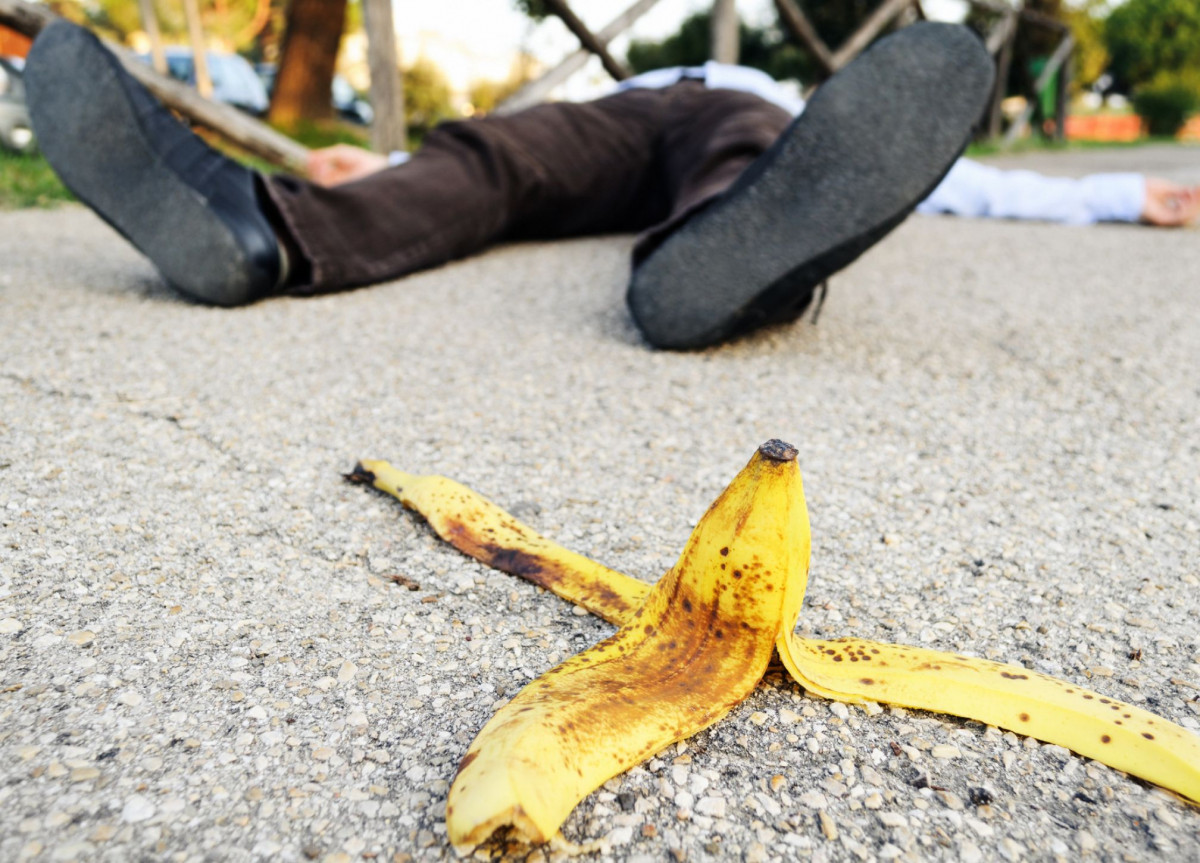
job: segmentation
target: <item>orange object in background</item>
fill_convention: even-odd
[[[1071,115],[1066,118],[1065,127],[1067,140],[1112,141],[1133,141],[1143,136],[1143,127],[1141,119],[1135,115]]]
[[[0,26],[0,55],[7,56],[12,56],[24,58],[28,53],[32,39],[1,25]]]
[[[1200,141],[1200,115],[1189,119],[1177,137],[1181,140],[1190,141]]]
[[[1065,127],[1067,140],[1126,142],[1138,140],[1144,136],[1144,126],[1140,118],[1135,115],[1073,115],[1067,117]],[[1177,136],[1180,141],[1200,141],[1200,114],[1189,120]]]

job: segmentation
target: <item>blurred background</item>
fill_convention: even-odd
[[[141,61],[311,147],[346,141],[380,150],[411,149],[440,121],[514,109],[546,99],[585,99],[606,93],[616,79],[663,66],[696,65],[713,58],[758,67],[803,95],[879,37],[921,18],[965,23],[977,31],[995,59],[1000,77],[992,104],[980,122],[975,150],[1200,139],[1200,0],[637,0],[205,0],[53,0],[42,5],[0,0],[0,207],[14,207],[67,197],[39,158],[23,102],[22,61],[31,40],[11,10],[36,6],[80,23],[135,54]]]

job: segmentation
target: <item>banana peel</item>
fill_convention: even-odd
[[[369,483],[379,490],[398,498],[404,506],[421,514],[439,537],[462,552],[494,568],[520,576],[618,626],[628,621],[642,604],[651,587],[644,582],[621,574],[554,543],[463,484],[441,476],[416,476],[400,471],[384,461],[361,461],[346,478],[352,482]]]
[[[466,487],[440,476],[412,476],[379,461],[361,461],[347,479],[371,484],[422,514],[442,539],[491,566],[521,576],[621,627],[616,634],[535,679],[486,724],[464,756],[447,801],[447,832],[455,847],[470,848],[504,826],[532,844],[550,841],[575,805],[603,782],[719,720],[756,687],[774,651],[790,674],[810,693],[850,703],[881,702],[973,719],[1062,746],[1173,791],[1200,805],[1200,737],[1150,712],[1022,667],[926,649],[854,639],[814,640],[793,634],[807,584],[811,538],[796,449],[777,440],[765,443],[701,519],[674,567],[653,587],[562,548]]]

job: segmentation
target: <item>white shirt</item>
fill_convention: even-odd
[[[1047,176],[1024,170],[1003,170],[961,157],[952,167],[941,183],[917,208],[917,212],[927,214],[946,213],[963,216],[1055,221],[1070,224],[1089,224],[1101,221],[1139,221],[1145,202],[1145,181],[1142,175],[1134,173],[1095,174],[1079,179]],[[711,89],[729,89],[752,93],[785,109],[795,116],[804,110],[805,102],[798,94],[760,70],[710,61],[702,66],[658,69],[624,80],[616,87],[618,91],[633,88],[665,88],[686,78],[702,81]]]

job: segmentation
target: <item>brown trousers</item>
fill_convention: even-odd
[[[352,183],[326,188],[289,177],[269,177],[265,186],[291,238],[307,260],[309,277],[292,289],[298,293],[336,290],[386,280],[474,253],[497,241],[558,238],[619,232],[641,232],[633,253],[635,267],[672,229],[729,186],[744,169],[774,142],[792,119],[786,111],[750,93],[706,89],[701,82],[685,81],[662,90],[632,89],[593,102],[545,104],[513,115],[447,123],[437,128],[410,161]]]

